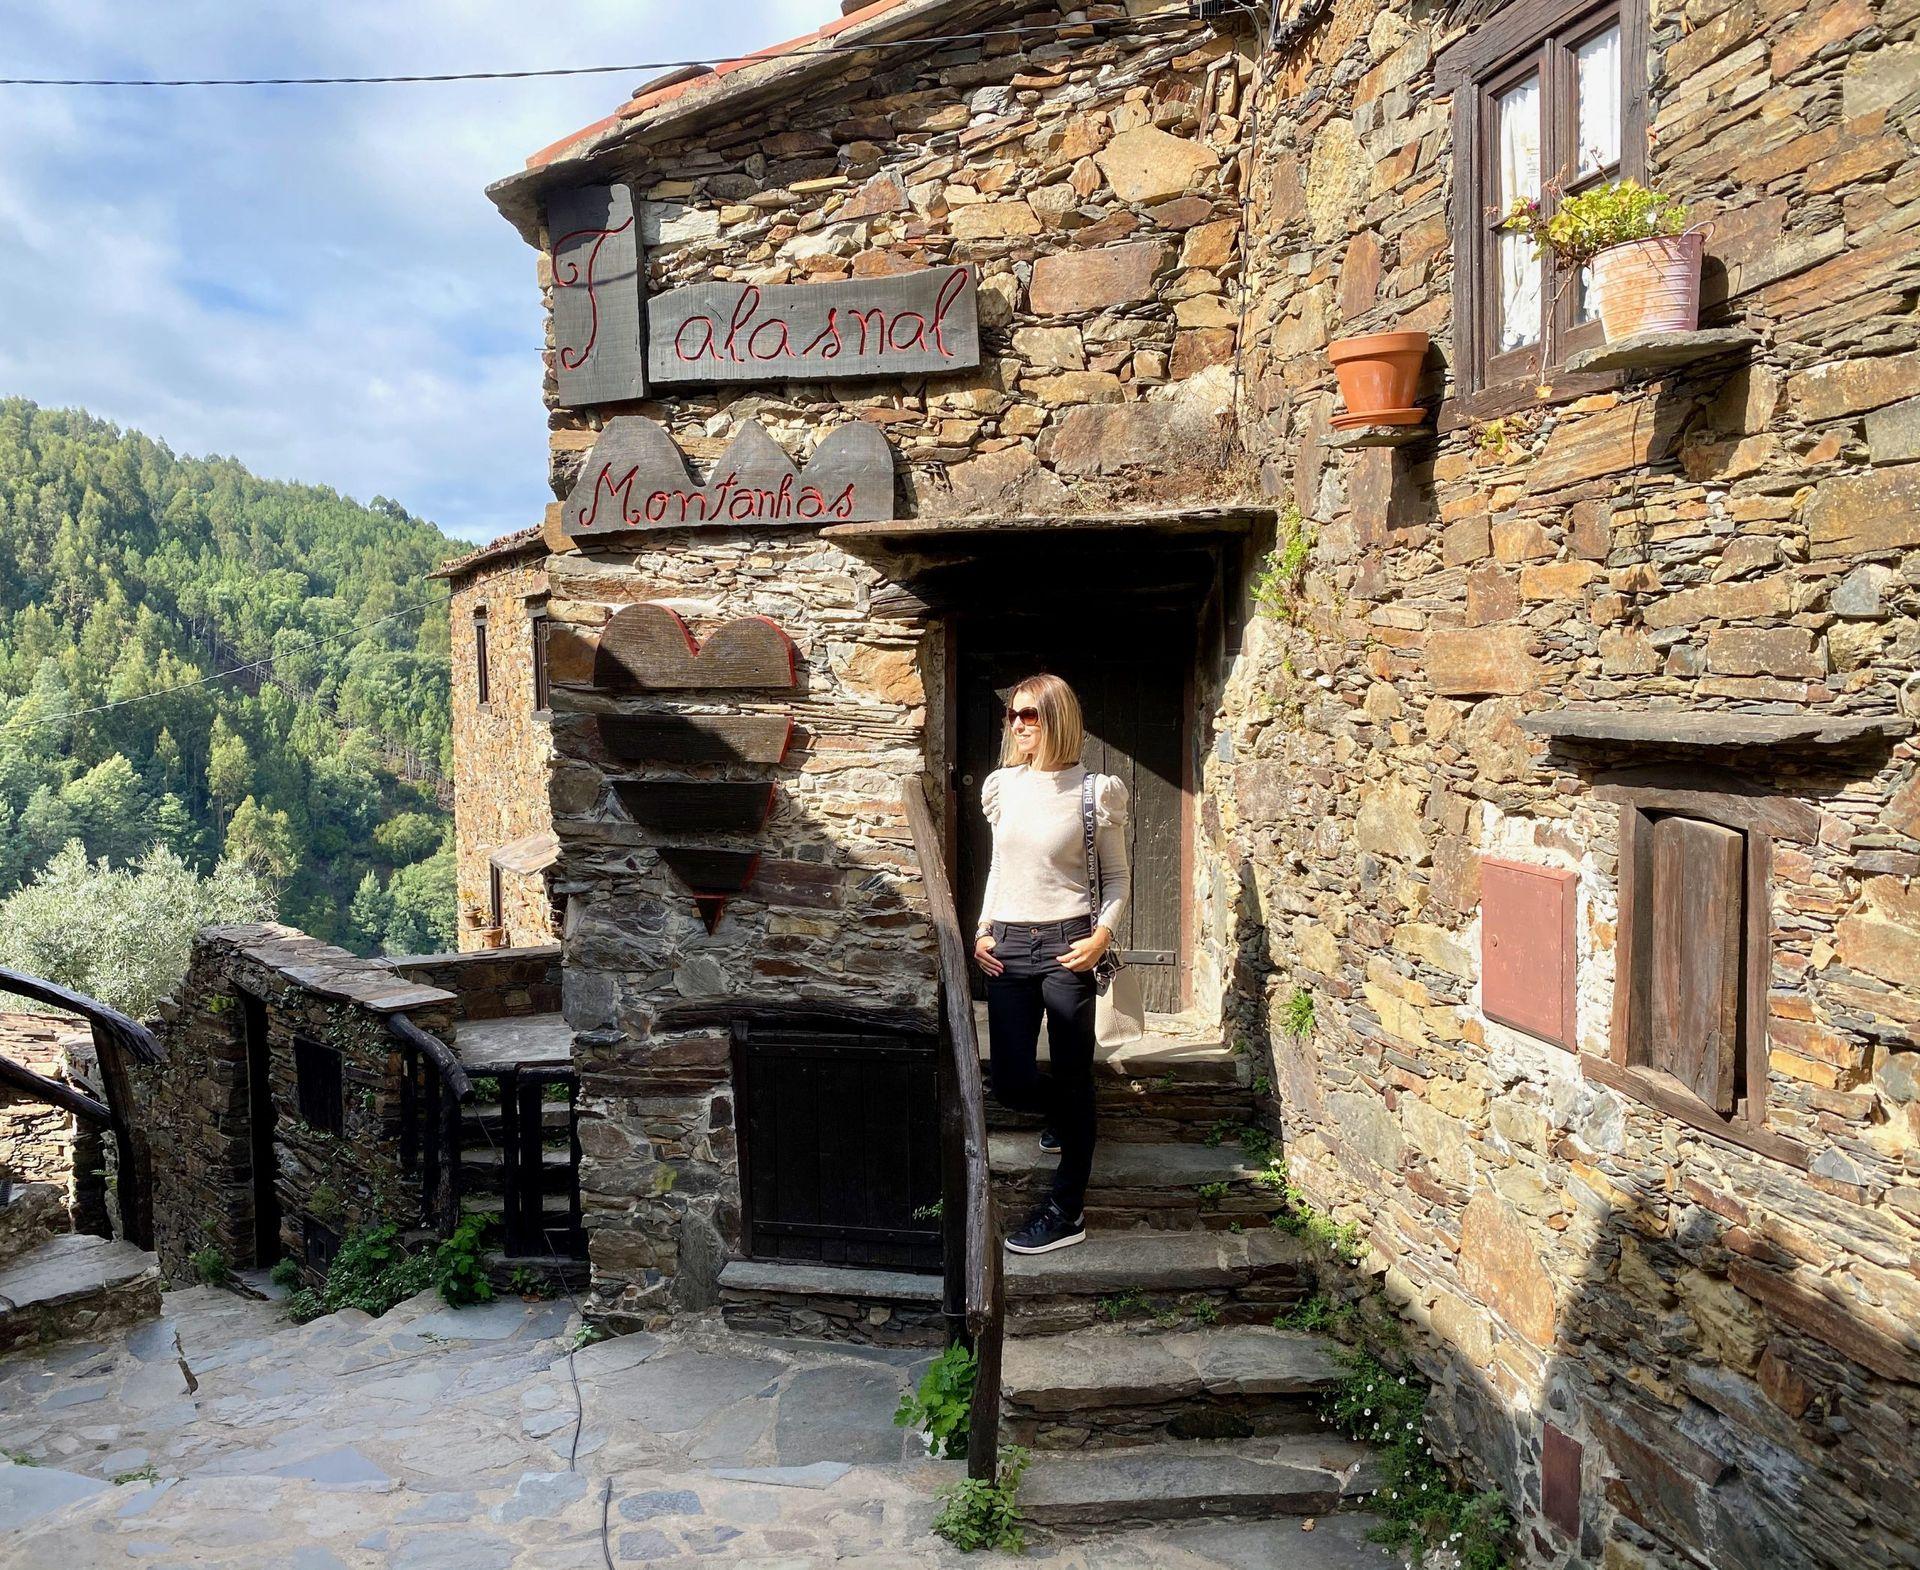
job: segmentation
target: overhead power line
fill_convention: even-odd
[[[86,78],[0,77],[0,86],[49,87],[122,87],[145,88],[370,85],[519,80],[647,72],[654,73],[711,66],[711,60],[684,60],[523,70],[348,76],[290,76],[247,78]],[[825,54],[875,50],[925,49],[932,46],[986,41],[1004,37],[1094,29],[1146,31],[1174,23],[1189,30],[1208,25],[1178,14],[1157,18],[1126,18],[1078,23],[1021,24],[989,29],[887,40],[840,42],[835,38],[785,51],[765,51],[764,56],[751,53],[736,58],[751,61],[762,58],[770,62]]]
[[[277,659],[329,646],[404,616],[450,601],[453,596],[451,592],[416,602],[377,618],[353,625],[329,635],[183,683],[131,697],[21,723],[18,729],[25,730],[62,725],[86,717],[133,706],[205,687],[236,676],[270,667]],[[12,730],[15,722],[0,722],[0,729]]]

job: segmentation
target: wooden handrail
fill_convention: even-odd
[[[59,1082],[45,1077],[5,1057],[0,1057],[0,1083],[29,1097],[60,1108],[84,1119],[105,1126],[112,1126],[112,1113],[106,1105],[83,1093]]]
[[[461,1179],[459,1156],[460,1107],[473,1096],[472,1079],[449,1047],[403,1014],[388,1015],[388,1029],[402,1045],[402,1110],[401,1155],[403,1169],[411,1170],[417,1158],[423,1197],[423,1221],[450,1235],[459,1222]],[[437,1078],[424,1081],[425,1094],[416,1094],[415,1078],[417,1062],[423,1056],[433,1065]]]
[[[936,938],[945,1051],[942,1056],[942,1130],[946,1251],[946,1298],[950,1321],[958,1316],[977,1359],[969,1429],[968,1470],[972,1478],[993,1480],[997,1475],[1004,1298],[1000,1238],[991,1195],[986,1119],[966,946],[942,853],[924,777],[915,775],[903,783],[902,798],[920,867]],[[954,1178],[964,1190],[964,1207],[955,1207]]]
[[[471,1097],[473,1088],[470,1077],[450,1048],[436,1037],[420,1028],[405,1014],[388,1015],[389,1030],[399,1039],[411,1045],[426,1055],[439,1069],[442,1077],[453,1091],[457,1100],[464,1101]]]
[[[124,1014],[94,999],[42,978],[0,966],[0,993],[12,993],[35,1000],[86,1019],[92,1028],[97,1043],[103,1035],[141,1065],[156,1064],[162,1059],[158,1044],[146,1027]]]

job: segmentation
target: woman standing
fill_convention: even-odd
[[[1010,1108],[1047,1115],[1041,1148],[1061,1154],[1048,1200],[1006,1242],[1012,1252],[1035,1255],[1084,1241],[1083,1205],[1095,1146],[1095,968],[1110,946],[1127,897],[1126,787],[1112,776],[1089,776],[1078,760],[1084,735],[1081,709],[1070,687],[1057,676],[1039,675],[1019,684],[1008,704],[1002,766],[982,784],[982,810],[992,830],[992,857],[976,936],[975,957],[987,979],[992,1087],[997,1100]],[[1099,890],[1090,891],[1084,827],[1090,794]],[[1047,1024],[1051,1074],[1039,1072],[1036,1048],[1043,1015]]]

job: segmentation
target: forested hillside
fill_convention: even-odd
[[[447,624],[441,586],[424,575],[458,546],[384,497],[364,507],[323,487],[263,481],[232,460],[180,458],[159,443],[82,413],[0,399],[0,898],[36,878],[71,839],[118,867],[162,846],[204,875],[223,860],[252,869],[277,896],[280,919],[362,950],[450,946],[454,921],[450,817],[436,802],[434,778],[449,772]],[[217,682],[203,677],[269,655],[272,664]]]

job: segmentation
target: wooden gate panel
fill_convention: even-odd
[[[934,1038],[863,1033],[856,1028],[808,1030],[740,1021],[733,1032],[734,1080],[739,1106],[743,1247],[749,1257],[885,1268],[936,1269],[941,1258],[938,1221],[911,1214],[939,1199],[938,1096]]]

